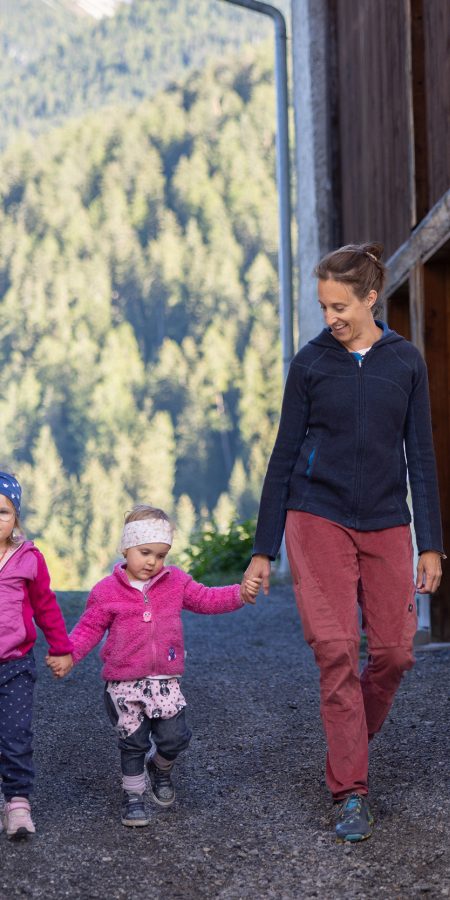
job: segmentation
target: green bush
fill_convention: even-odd
[[[241,524],[233,521],[227,533],[221,533],[215,524],[200,532],[194,533],[191,538],[191,545],[186,552],[190,560],[189,572],[195,580],[207,583],[217,583],[223,581],[225,576],[231,576],[242,575],[250,562],[253,546],[255,530],[255,520],[248,520]]]

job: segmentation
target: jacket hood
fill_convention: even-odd
[[[348,352],[348,350],[333,336],[329,327],[325,327],[316,337],[309,341],[310,344],[341,350]],[[375,323],[383,332],[382,337],[372,346],[376,347],[383,344],[404,341],[405,339],[393,331],[389,329],[386,323],[379,320],[375,319]]]
[[[20,555],[21,556],[30,551],[34,551],[35,553],[39,549],[34,545],[33,541],[26,540],[17,547],[14,553],[14,557],[17,559]]]

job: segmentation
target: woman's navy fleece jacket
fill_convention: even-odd
[[[428,550],[442,551],[442,541],[437,477],[432,435],[426,364],[416,348],[381,322],[376,322],[383,332],[361,362],[336,339],[327,328],[300,350],[292,361],[287,379],[279,429],[264,483],[253,552],[275,558],[280,546],[288,509],[305,511],[358,530],[378,530],[408,524],[411,518],[407,503],[407,466],[413,501],[414,523],[419,553]]]

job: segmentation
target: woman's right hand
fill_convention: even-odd
[[[255,554],[252,559],[249,566],[246,571],[243,578],[240,590],[240,595],[242,602],[247,603],[247,602],[254,603],[256,602],[254,598],[250,593],[246,587],[246,582],[261,578],[262,580],[262,588],[265,595],[269,594],[271,562],[268,556],[261,554]]]

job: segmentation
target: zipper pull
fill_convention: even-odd
[[[143,619],[146,623],[151,621],[151,613],[150,609],[146,609],[143,613]],[[149,604],[148,598],[146,594],[143,594],[144,598],[145,604]]]

